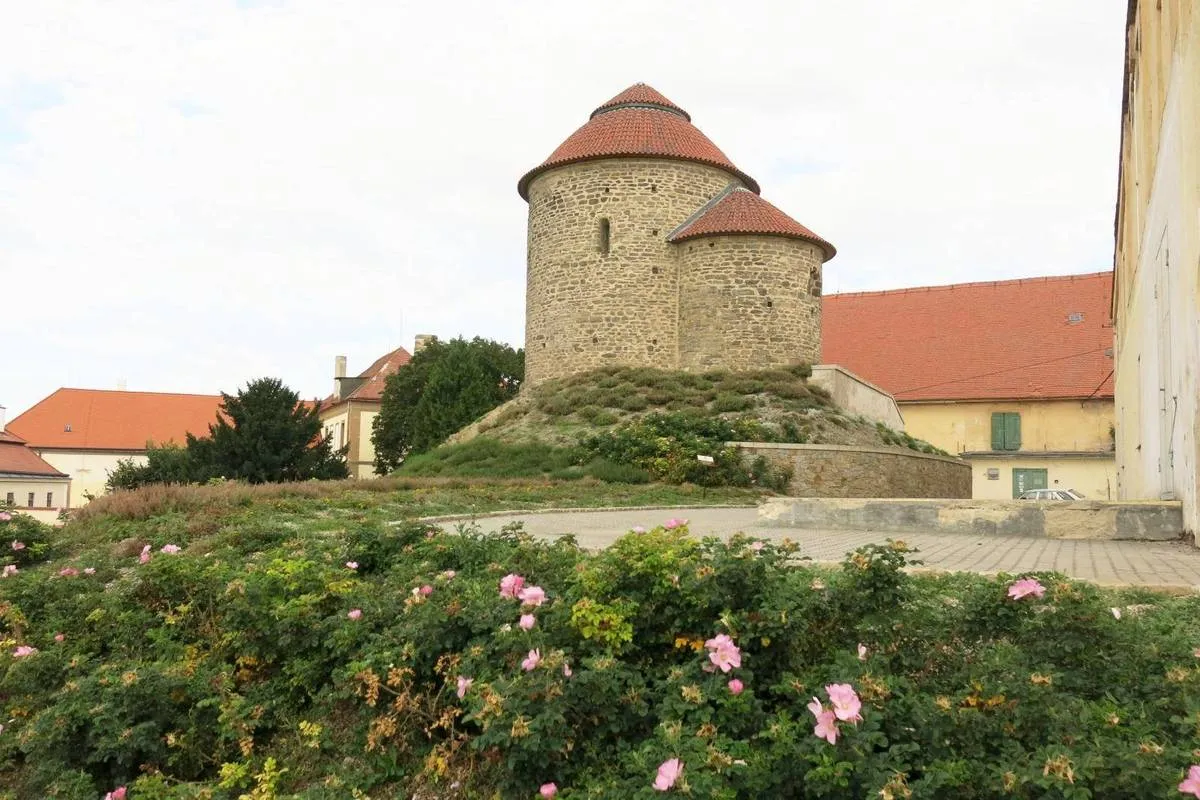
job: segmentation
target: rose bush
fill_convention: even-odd
[[[1036,797],[1163,798],[1199,787],[1200,605],[1197,598],[1106,591],[1052,574],[984,577],[908,575],[909,549],[900,541],[860,548],[837,569],[809,564],[786,542],[696,540],[682,520],[629,534],[598,555],[581,551],[570,538],[535,543],[517,529],[444,533],[416,524],[388,525],[345,517],[311,528],[248,516],[213,531],[189,523],[120,527],[121,539],[58,548],[70,556],[21,569],[0,583],[0,797],[121,798],[654,798]]]

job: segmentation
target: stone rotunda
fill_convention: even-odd
[[[529,202],[525,386],[607,365],[638,365],[687,370],[764,368],[820,360],[822,265],[836,254],[834,246],[760,197],[758,182],[743,172],[693,124],[688,113],[648,85],[638,83],[595,109],[587,122],[518,182],[518,193]]]

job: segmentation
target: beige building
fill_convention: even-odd
[[[148,445],[184,444],[188,433],[198,436],[208,435],[208,425],[216,420],[222,396],[61,388],[12,420],[8,427],[9,431],[25,440],[40,457],[71,479],[70,507],[83,506],[91,497],[103,494],[108,477],[123,458],[144,464]]]
[[[410,361],[411,356],[408,351],[401,347],[380,357],[366,369],[354,377],[346,377],[347,360],[345,356],[336,356],[334,368],[334,391],[320,404],[320,419],[325,433],[329,435],[335,450],[345,449],[348,470],[351,478],[375,478],[374,462],[375,454],[372,436],[374,418],[378,415],[387,378]],[[415,339],[414,352],[418,351],[433,337],[419,334]]]
[[[820,349],[822,265],[836,254],[832,245],[758,196],[759,186],[692,124],[690,115],[650,86],[636,84],[594,110],[587,123],[572,134],[543,163],[519,179],[518,192],[529,203],[525,385],[607,365],[644,365],[670,369],[753,368],[817,361]]]
[[[1109,313],[1111,273],[1104,273],[836,295],[824,297],[823,360],[847,367],[893,395],[904,417],[904,430],[972,463],[973,498],[1006,499],[1033,488],[1071,488],[1091,499],[1117,499],[1113,429],[1113,367]]]
[[[32,516],[40,521],[51,524],[57,521],[60,513],[69,507],[71,482],[70,477],[49,464],[27,445],[25,441],[5,428],[4,408],[0,406],[0,508],[9,508]]]
[[[1179,499],[1183,504],[1185,529],[1200,533],[1200,503],[1197,466],[1200,461],[1200,8],[1195,0],[1130,0],[1127,27],[1121,145],[1115,233],[1115,274],[1111,313],[1115,322],[1117,450],[1119,496],[1123,499]]]

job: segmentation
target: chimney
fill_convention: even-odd
[[[414,342],[413,355],[419,352],[430,342],[436,340],[436,336],[431,334],[419,334],[415,336]]]
[[[3,432],[5,429],[6,421],[5,412],[6,410],[4,406],[0,405],[0,432]]]
[[[341,383],[340,379],[346,377],[347,359],[344,355],[335,356],[333,400],[341,400]]]
[[[116,382],[116,387],[118,391],[125,391],[127,387],[126,379],[120,377]]]

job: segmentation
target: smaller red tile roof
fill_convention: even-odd
[[[1099,273],[831,295],[823,298],[822,363],[840,365],[893,394],[898,401],[1002,400],[1113,398],[1113,331],[1110,319],[1111,270]]]
[[[638,84],[624,91],[594,111],[588,122],[573,133],[542,164],[525,174],[518,183],[518,193],[528,201],[528,188],[533,179],[549,169],[589,160],[619,157],[656,157],[702,163],[725,170],[756,192],[760,190],[757,182],[737,168],[724,153],[690,122],[688,114],[655,90],[643,84]]]
[[[411,360],[411,354],[402,346],[379,358],[356,377],[367,379],[350,394],[337,400],[330,394],[321,404],[322,411],[326,409],[350,400],[381,401],[387,378]]]
[[[762,234],[802,239],[819,245],[824,251],[826,262],[836,256],[836,249],[831,244],[802,225],[756,194],[740,187],[735,186],[719,195],[668,236],[668,241],[679,242],[704,236],[717,235]]]
[[[218,395],[204,395],[61,388],[9,422],[8,429],[28,442],[30,447],[38,449],[64,449],[137,451],[146,449],[147,442],[184,444],[188,432],[200,437],[208,434],[208,424],[215,422],[222,397]]]
[[[24,440],[7,431],[0,431],[0,474],[57,478],[65,478],[69,477],[46,462],[31,449]]]
[[[626,89],[593,111],[591,117],[593,118],[609,109],[621,106],[651,106],[677,113],[690,122],[691,118],[686,111],[671,101],[655,89],[644,83],[640,82]]]

